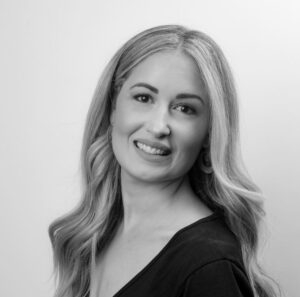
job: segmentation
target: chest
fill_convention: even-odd
[[[123,241],[122,242],[117,240],[111,243],[107,249],[101,254],[97,260],[95,279],[93,280],[94,286],[94,293],[90,296],[101,297],[113,297],[116,293],[133,279],[137,275],[148,266],[149,263],[159,254],[170,239],[170,235],[165,234],[164,236],[153,238]]]

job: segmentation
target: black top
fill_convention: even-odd
[[[242,256],[239,244],[232,232],[228,228],[220,215],[213,214],[205,218],[199,220],[181,229],[173,236],[159,253],[154,257],[150,263],[146,266],[133,278],[112,297],[239,297],[254,297],[253,293],[246,275],[242,260]]]

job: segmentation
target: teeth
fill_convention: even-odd
[[[165,153],[166,152],[160,149],[157,149],[152,147],[139,142],[136,142],[136,143],[138,147],[139,148],[147,153],[155,155],[164,155]]]

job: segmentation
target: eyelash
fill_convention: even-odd
[[[152,100],[152,97],[150,95],[146,94],[139,94],[134,96],[133,96],[135,100],[142,103],[146,103],[145,101],[141,100],[138,99],[141,97],[146,97],[148,100],[147,99],[147,103],[149,99],[151,98]]]
[[[188,110],[188,112],[181,111],[184,113],[189,115],[194,114],[195,114],[195,110],[191,107],[185,104],[179,104],[175,107],[187,108]]]
[[[141,103],[148,103],[150,99],[153,99],[150,95],[146,94],[138,94],[132,97],[137,101]],[[181,111],[185,114],[189,114],[188,115],[194,114],[196,113],[195,109],[186,104],[178,104],[177,103],[176,108],[180,107],[183,108],[187,108],[188,110],[188,112],[185,112]],[[147,98],[147,100],[145,101],[142,99],[141,101],[141,97]]]

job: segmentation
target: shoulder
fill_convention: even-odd
[[[225,259],[219,259],[206,264],[200,267],[187,277],[184,283],[182,297],[194,297],[198,296],[213,297],[223,296],[230,297],[254,297],[250,283],[244,271],[232,261]]]
[[[181,274],[184,278],[184,297],[203,296],[211,296],[215,297],[220,296],[246,296],[253,297],[253,293],[244,267],[240,245],[234,234],[230,231],[222,217],[214,215],[207,218],[207,219],[193,225],[177,237],[178,243],[181,243],[181,249],[178,254],[179,258],[176,257],[182,268]],[[183,259],[182,263],[180,259]]]
[[[244,270],[240,245],[234,234],[229,229],[221,216],[217,215],[212,215],[202,220],[198,221],[179,233],[173,242],[174,254],[174,259],[188,274],[208,264],[223,260],[226,260],[234,264],[242,270]]]

